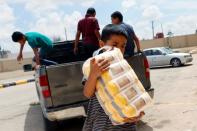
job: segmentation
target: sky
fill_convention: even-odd
[[[55,37],[61,37],[62,40],[66,40],[66,35],[67,33],[67,39],[73,40],[77,29],[77,24],[79,20],[85,16],[86,11],[88,7],[95,7],[97,14],[97,18],[99,22],[101,29],[108,24],[112,22],[110,16],[112,12],[117,11],[122,11],[124,18],[124,22],[132,25],[137,36],[141,39],[152,39],[152,32],[151,21],[154,21],[155,32],[161,32],[163,27],[164,35],[166,35],[170,30],[175,36],[177,35],[194,34],[197,27],[197,0],[140,0],[0,0],[0,45],[5,49],[10,50],[13,52],[18,52],[20,46],[16,43],[13,43],[11,39],[11,34],[15,31],[20,31],[25,33],[33,31],[42,33],[50,37],[51,39]],[[24,51],[31,51],[31,48],[26,44]]]

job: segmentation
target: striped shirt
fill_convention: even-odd
[[[99,103],[96,97],[96,95],[89,100],[88,110],[87,113],[87,117],[86,119],[83,127],[83,131],[136,131],[136,125],[133,123],[127,123],[122,125],[118,125],[114,126],[111,121],[102,108]]]

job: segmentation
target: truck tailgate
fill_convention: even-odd
[[[135,72],[138,77],[138,79],[139,79],[146,90],[150,89],[151,85],[150,78],[147,78],[145,74],[146,74],[146,68],[144,62],[144,61],[146,58],[146,56],[142,53],[137,53],[135,56],[126,58],[128,62]]]
[[[55,66],[51,66],[47,67],[47,72],[48,80],[50,88],[51,93],[52,101],[54,107],[66,105],[76,103],[78,102],[88,100],[84,97],[83,92],[83,87],[81,83],[82,77],[83,79],[82,70],[81,72],[83,62],[76,62],[72,63],[69,63]]]
[[[83,62],[74,62],[72,63],[61,64],[54,66],[50,66],[46,68],[48,79],[50,89],[51,93],[52,101],[54,107],[72,104],[87,100],[88,99],[84,97],[83,92],[83,87],[81,83],[82,77],[83,79],[82,68]],[[143,53],[139,53],[135,55],[136,56],[126,58],[129,63],[134,70],[139,79],[142,83],[145,89],[147,90],[151,87],[150,78],[146,78],[146,69],[144,65],[144,59],[147,57],[142,54]]]

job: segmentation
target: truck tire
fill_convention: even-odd
[[[177,67],[181,66],[181,60],[177,58],[173,58],[170,63],[173,67]]]
[[[44,128],[45,131],[58,131],[59,127],[58,126],[58,122],[56,121],[51,121],[44,117],[46,116],[42,115],[43,116]]]

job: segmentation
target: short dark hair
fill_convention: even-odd
[[[14,32],[12,35],[12,39],[14,42],[18,42],[20,40],[24,38],[22,37],[26,36],[22,33],[18,31]]]
[[[88,8],[86,14],[92,15],[96,13],[96,10],[95,9],[91,7],[92,8]]]
[[[118,18],[120,22],[123,22],[123,16],[121,12],[117,11],[116,11],[112,13],[111,16],[113,18]]]
[[[109,24],[105,26],[102,31],[101,38],[102,41],[105,42],[110,39],[111,36],[114,35],[121,35],[125,37],[127,40],[128,36],[127,33],[123,28],[122,29],[120,25]]]

